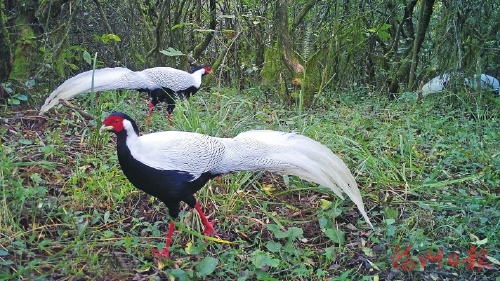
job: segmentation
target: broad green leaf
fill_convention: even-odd
[[[303,229],[302,228],[294,227],[290,227],[287,232],[288,233],[288,237],[291,237],[293,239],[297,238],[302,237],[303,233]]]
[[[83,52],[83,57],[85,61],[89,64],[92,64],[92,59],[90,54],[86,51]]]
[[[371,257],[375,256],[374,255],[374,254],[371,248],[365,247],[363,247],[361,248],[363,252],[364,252],[366,256]]]
[[[276,230],[272,233],[274,234],[276,238],[280,239],[289,237],[289,235],[288,231],[286,232],[284,232],[278,229],[279,230]]]
[[[279,230],[279,226],[275,224],[267,224],[266,227],[268,230],[274,233],[277,230]]]
[[[201,278],[205,277],[211,274],[216,268],[218,264],[218,260],[216,258],[210,257],[205,257],[200,263],[196,265],[196,269],[197,269],[196,275]]]
[[[108,223],[110,214],[110,211],[106,211],[104,215],[104,222],[105,224]]]
[[[279,259],[274,258],[269,255],[269,253],[259,250],[257,250],[252,253],[252,257],[250,259],[255,266],[259,268],[261,268],[265,266],[273,267],[277,267],[279,264]]]
[[[21,101],[27,101],[28,99],[28,97],[26,95],[22,94],[18,95],[17,94],[16,99],[17,99]]]
[[[387,40],[391,39],[391,37],[389,33],[385,31],[379,30],[378,34],[377,32],[378,37],[382,40]]]
[[[339,244],[342,245],[345,243],[345,234],[343,231],[335,229],[326,229],[325,234],[328,237],[334,242]]]
[[[323,217],[320,217],[318,220],[320,228],[326,228],[328,224],[328,222],[329,222],[327,218]]]
[[[175,280],[180,281],[185,281],[189,280],[189,279],[185,271],[179,268],[175,268],[177,269],[172,269],[167,271],[167,275],[171,276],[175,278]]]
[[[386,217],[386,219],[396,219],[398,216],[398,210],[394,208],[386,208],[384,211],[384,213]]]
[[[321,205],[321,209],[324,210],[328,209],[332,204],[332,202],[324,199],[320,199]]]
[[[266,244],[267,249],[272,252],[279,252],[282,246],[280,243],[272,241],[268,241]]]
[[[13,98],[9,98],[8,101],[9,104],[14,105],[19,105],[20,103],[21,102],[17,99]]]
[[[335,251],[335,247],[327,247],[329,248],[325,248],[325,254],[324,252],[325,257],[329,260],[334,260],[336,257]]]
[[[31,87],[35,86],[36,83],[34,79],[29,79],[29,80],[25,82],[25,86],[27,87]]]
[[[207,243],[203,243],[199,245],[195,246],[194,246],[192,242],[188,242],[185,249],[186,253],[194,255],[194,254],[198,254],[205,250],[208,245]]]
[[[284,181],[286,186],[289,186],[290,179],[289,176],[285,175],[284,177],[283,175],[283,179]]]
[[[185,55],[182,52],[175,49],[171,47],[167,48],[167,50],[163,50],[159,52],[161,53],[168,56],[178,56]]]
[[[395,232],[395,227],[392,225],[387,225],[387,235],[390,236],[394,236]]]
[[[383,23],[379,29],[380,30],[385,31],[389,29],[392,25],[387,23],[384,23],[384,25]]]
[[[114,34],[103,34],[101,38],[102,42],[106,44],[107,43],[111,40],[115,41],[116,42],[120,42],[121,40],[122,39],[118,36]]]

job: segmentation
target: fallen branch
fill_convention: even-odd
[[[63,99],[59,99],[59,103],[64,106],[68,108],[73,109],[80,113],[84,118],[89,119],[95,119],[95,117],[67,101],[66,101]]]

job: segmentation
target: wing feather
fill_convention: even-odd
[[[127,144],[133,157],[148,166],[161,170],[179,170],[187,172],[191,174],[195,177],[193,180],[197,178],[202,174],[211,170],[218,166],[222,160],[225,153],[225,145],[217,138],[212,137],[195,133],[172,131],[160,132],[148,134],[137,138],[127,138]]]

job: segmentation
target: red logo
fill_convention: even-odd
[[[419,262],[421,268],[424,269],[427,263],[437,263],[439,270],[443,262],[443,251],[441,248],[437,250],[437,253],[429,249],[425,253],[423,256],[418,256],[418,260],[412,257],[410,253],[412,246],[411,244],[404,250],[399,252],[399,246],[395,246],[394,249],[398,252],[389,260],[392,260],[392,266],[396,271],[400,268],[405,271],[410,271],[414,269]],[[467,268],[470,270],[475,270],[475,267],[479,271],[484,267],[491,270],[493,267],[486,263],[488,255],[484,249],[479,249],[479,253],[476,252],[476,246],[472,244],[470,248],[467,252],[468,256],[460,261],[457,253],[451,253],[448,257],[447,261],[448,265],[455,267],[460,263],[465,263]]]

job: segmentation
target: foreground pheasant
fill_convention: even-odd
[[[233,138],[219,138],[195,133],[175,131],[158,132],[140,136],[136,123],[125,113],[113,113],[104,120],[100,131],[110,131],[116,134],[118,160],[125,175],[134,186],[159,199],[167,206],[171,220],[165,246],[161,252],[155,249],[154,252],[159,256],[170,257],[169,249],[174,228],[173,220],[178,217],[180,202],[183,201],[198,212],[205,228],[203,233],[209,236],[215,232],[212,223],[208,221],[194,195],[199,190],[211,179],[217,176],[235,171],[270,171],[285,175],[294,175],[306,180],[328,187],[337,195],[342,198],[342,191],[347,194],[356,205],[368,224],[373,228],[365,211],[362,199],[355,180],[344,162],[329,149],[318,142],[299,134],[264,130],[255,130],[241,133]]]

